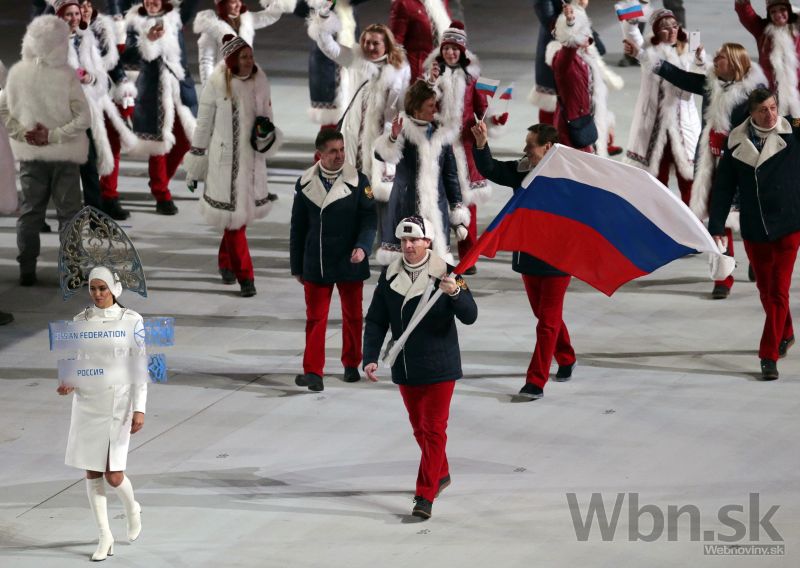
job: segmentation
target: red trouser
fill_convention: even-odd
[[[539,124],[555,125],[555,121],[554,112],[550,112],[540,109],[539,110]]]
[[[105,126],[113,157],[114,163],[114,169],[110,174],[100,177],[101,200],[105,200],[119,199],[118,188],[119,167],[120,161],[121,145],[120,136],[106,114],[104,117]]]
[[[576,361],[575,352],[571,345],[567,327],[563,321],[562,316],[564,297],[572,276],[542,276],[522,275],[523,280],[530,304],[534,314],[538,321],[536,328],[536,343],[526,376],[526,382],[533,383],[542,389],[549,378],[550,366],[554,355],[558,365],[571,365]]]
[[[169,183],[182,161],[184,156],[190,148],[190,143],[185,134],[182,126],[177,116],[172,130],[176,140],[171,150],[166,154],[150,157],[149,164],[150,190],[157,202],[170,201],[172,198],[169,188]]]
[[[304,281],[306,309],[306,343],[303,361],[303,373],[313,373],[323,377],[325,361],[325,340],[328,316],[334,284],[320,284]],[[358,367],[362,359],[362,341],[363,315],[362,311],[363,281],[336,282],[339,293],[342,310],[343,342],[341,360],[344,367]]]
[[[462,241],[458,241],[458,246],[459,258],[463,258],[474,245],[477,240],[477,209],[475,203],[469,206],[471,218],[468,228],[468,236]]]
[[[240,229],[234,230],[225,229],[221,240],[218,257],[218,264],[220,269],[233,271],[237,279],[240,283],[246,280],[254,280],[254,274],[253,265],[246,236],[246,226],[242,226]]]
[[[728,242],[727,247],[726,254],[731,257],[734,257],[733,233],[731,229],[726,227],[725,230],[725,234]],[[732,288],[734,281],[733,273],[723,280],[719,280],[714,282],[715,286],[722,286],[730,290]]]
[[[416,495],[433,502],[441,479],[450,473],[446,453],[447,436],[446,432],[451,400],[456,380],[452,380],[425,385],[399,385],[399,389],[408,412],[414,436],[422,452],[416,484]]]
[[[792,233],[772,242],[763,242],[744,241],[745,250],[756,276],[756,284],[760,294],[760,298],[766,317],[759,349],[759,358],[777,361],[779,342],[794,336],[791,315],[789,307],[789,293],[792,274],[800,242],[800,231]]]
[[[669,171],[671,166],[675,165],[675,172],[682,201],[687,205],[689,204],[691,195],[692,185],[692,180],[688,180],[682,177],[679,171],[673,155],[669,136],[667,136],[663,153],[658,172],[657,179],[666,186],[668,186],[669,180]]]

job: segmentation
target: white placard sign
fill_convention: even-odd
[[[118,348],[142,349],[145,345],[145,330],[140,320],[127,319],[103,322],[97,321],[58,321],[49,323],[51,351],[57,351],[70,350],[94,353],[103,352],[107,353]]]
[[[143,384],[149,382],[148,359],[146,355],[138,355],[127,357],[102,357],[78,359],[63,359],[58,361],[58,377],[60,382],[69,386],[80,388],[101,388],[114,385],[135,384]]]

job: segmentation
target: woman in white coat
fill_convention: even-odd
[[[396,42],[390,29],[382,24],[371,24],[360,35],[359,46],[351,49],[342,45],[333,38],[342,27],[334,11],[324,16],[318,11],[309,18],[308,33],[325,55],[350,71],[351,94],[348,98],[349,105],[343,118],[342,129],[345,142],[345,160],[366,175],[370,180],[377,207],[379,236],[387,215],[385,203],[389,201],[394,177],[394,166],[374,159],[374,143],[382,135],[391,131],[391,122],[402,110],[405,93],[410,81],[411,73],[403,48]],[[392,231],[397,222],[391,222]]]
[[[254,271],[246,237],[246,226],[256,219],[265,217],[270,210],[272,197],[268,192],[267,169],[263,153],[268,157],[277,150],[279,133],[274,127],[269,84],[265,72],[255,64],[252,49],[241,37],[230,35],[225,37],[221,53],[222,61],[210,76],[202,92],[197,124],[192,141],[192,147],[184,163],[191,188],[196,180],[205,180],[205,187],[200,203],[201,212],[208,223],[223,231],[218,258],[219,272],[225,284],[240,283],[242,297],[255,296]]]
[[[99,544],[91,560],[103,560],[113,553],[114,539],[109,526],[104,478],[114,488],[126,511],[128,537],[131,542],[137,539],[141,530],[141,507],[135,500],[132,485],[125,473],[130,436],[143,428],[147,391],[146,382],[136,384],[99,386],[95,388],[75,388],[61,383],[56,391],[61,395],[74,393],[65,464],[86,471],[87,496],[99,530]],[[89,289],[94,305],[87,308],[74,317],[74,321],[105,322],[119,320],[143,320],[138,313],[120,306],[116,301],[122,292],[122,284],[107,267],[95,267],[89,274]],[[145,354],[143,347],[139,354],[130,349],[115,348],[114,357]]]
[[[649,21],[652,31],[646,43],[635,23],[626,25],[625,53],[638,58],[641,64],[642,80],[629,136],[626,162],[645,169],[667,186],[670,170],[674,166],[682,201],[688,205],[690,200],[696,148],[701,131],[701,121],[692,93],[679,89],[654,73],[653,66],[662,59],[686,71],[693,70],[704,72],[703,60],[695,61],[695,54],[688,49],[688,37],[671,11],[660,9],[653,12]]]
[[[215,8],[198,12],[193,23],[193,31],[200,36],[198,40],[199,66],[201,82],[204,86],[216,66],[218,53],[223,43],[223,37],[227,35],[238,35],[250,46],[254,45],[255,31],[275,24],[284,12],[293,10],[297,0],[259,0],[263,10],[256,12],[250,11],[242,0],[214,0]]]

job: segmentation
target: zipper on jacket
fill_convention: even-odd
[[[320,215],[319,248],[319,255],[320,267],[321,279],[325,280],[324,279],[323,254],[322,251],[322,233],[323,229],[322,214],[323,213],[321,210]]]
[[[763,211],[760,199],[760,195],[759,188],[757,173],[758,169],[756,167],[754,170],[754,175],[756,186],[757,199],[761,221],[766,235],[769,236],[768,230],[766,224],[763,214]]]

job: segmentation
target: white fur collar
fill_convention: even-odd
[[[766,86],[768,82],[761,68],[757,63],[753,62],[749,71],[743,80],[724,85],[717,77],[712,66],[707,73],[707,86],[709,90],[708,104],[704,115],[706,126],[715,131],[727,132],[731,130],[730,120],[733,109],[744,101],[757,86]]]

